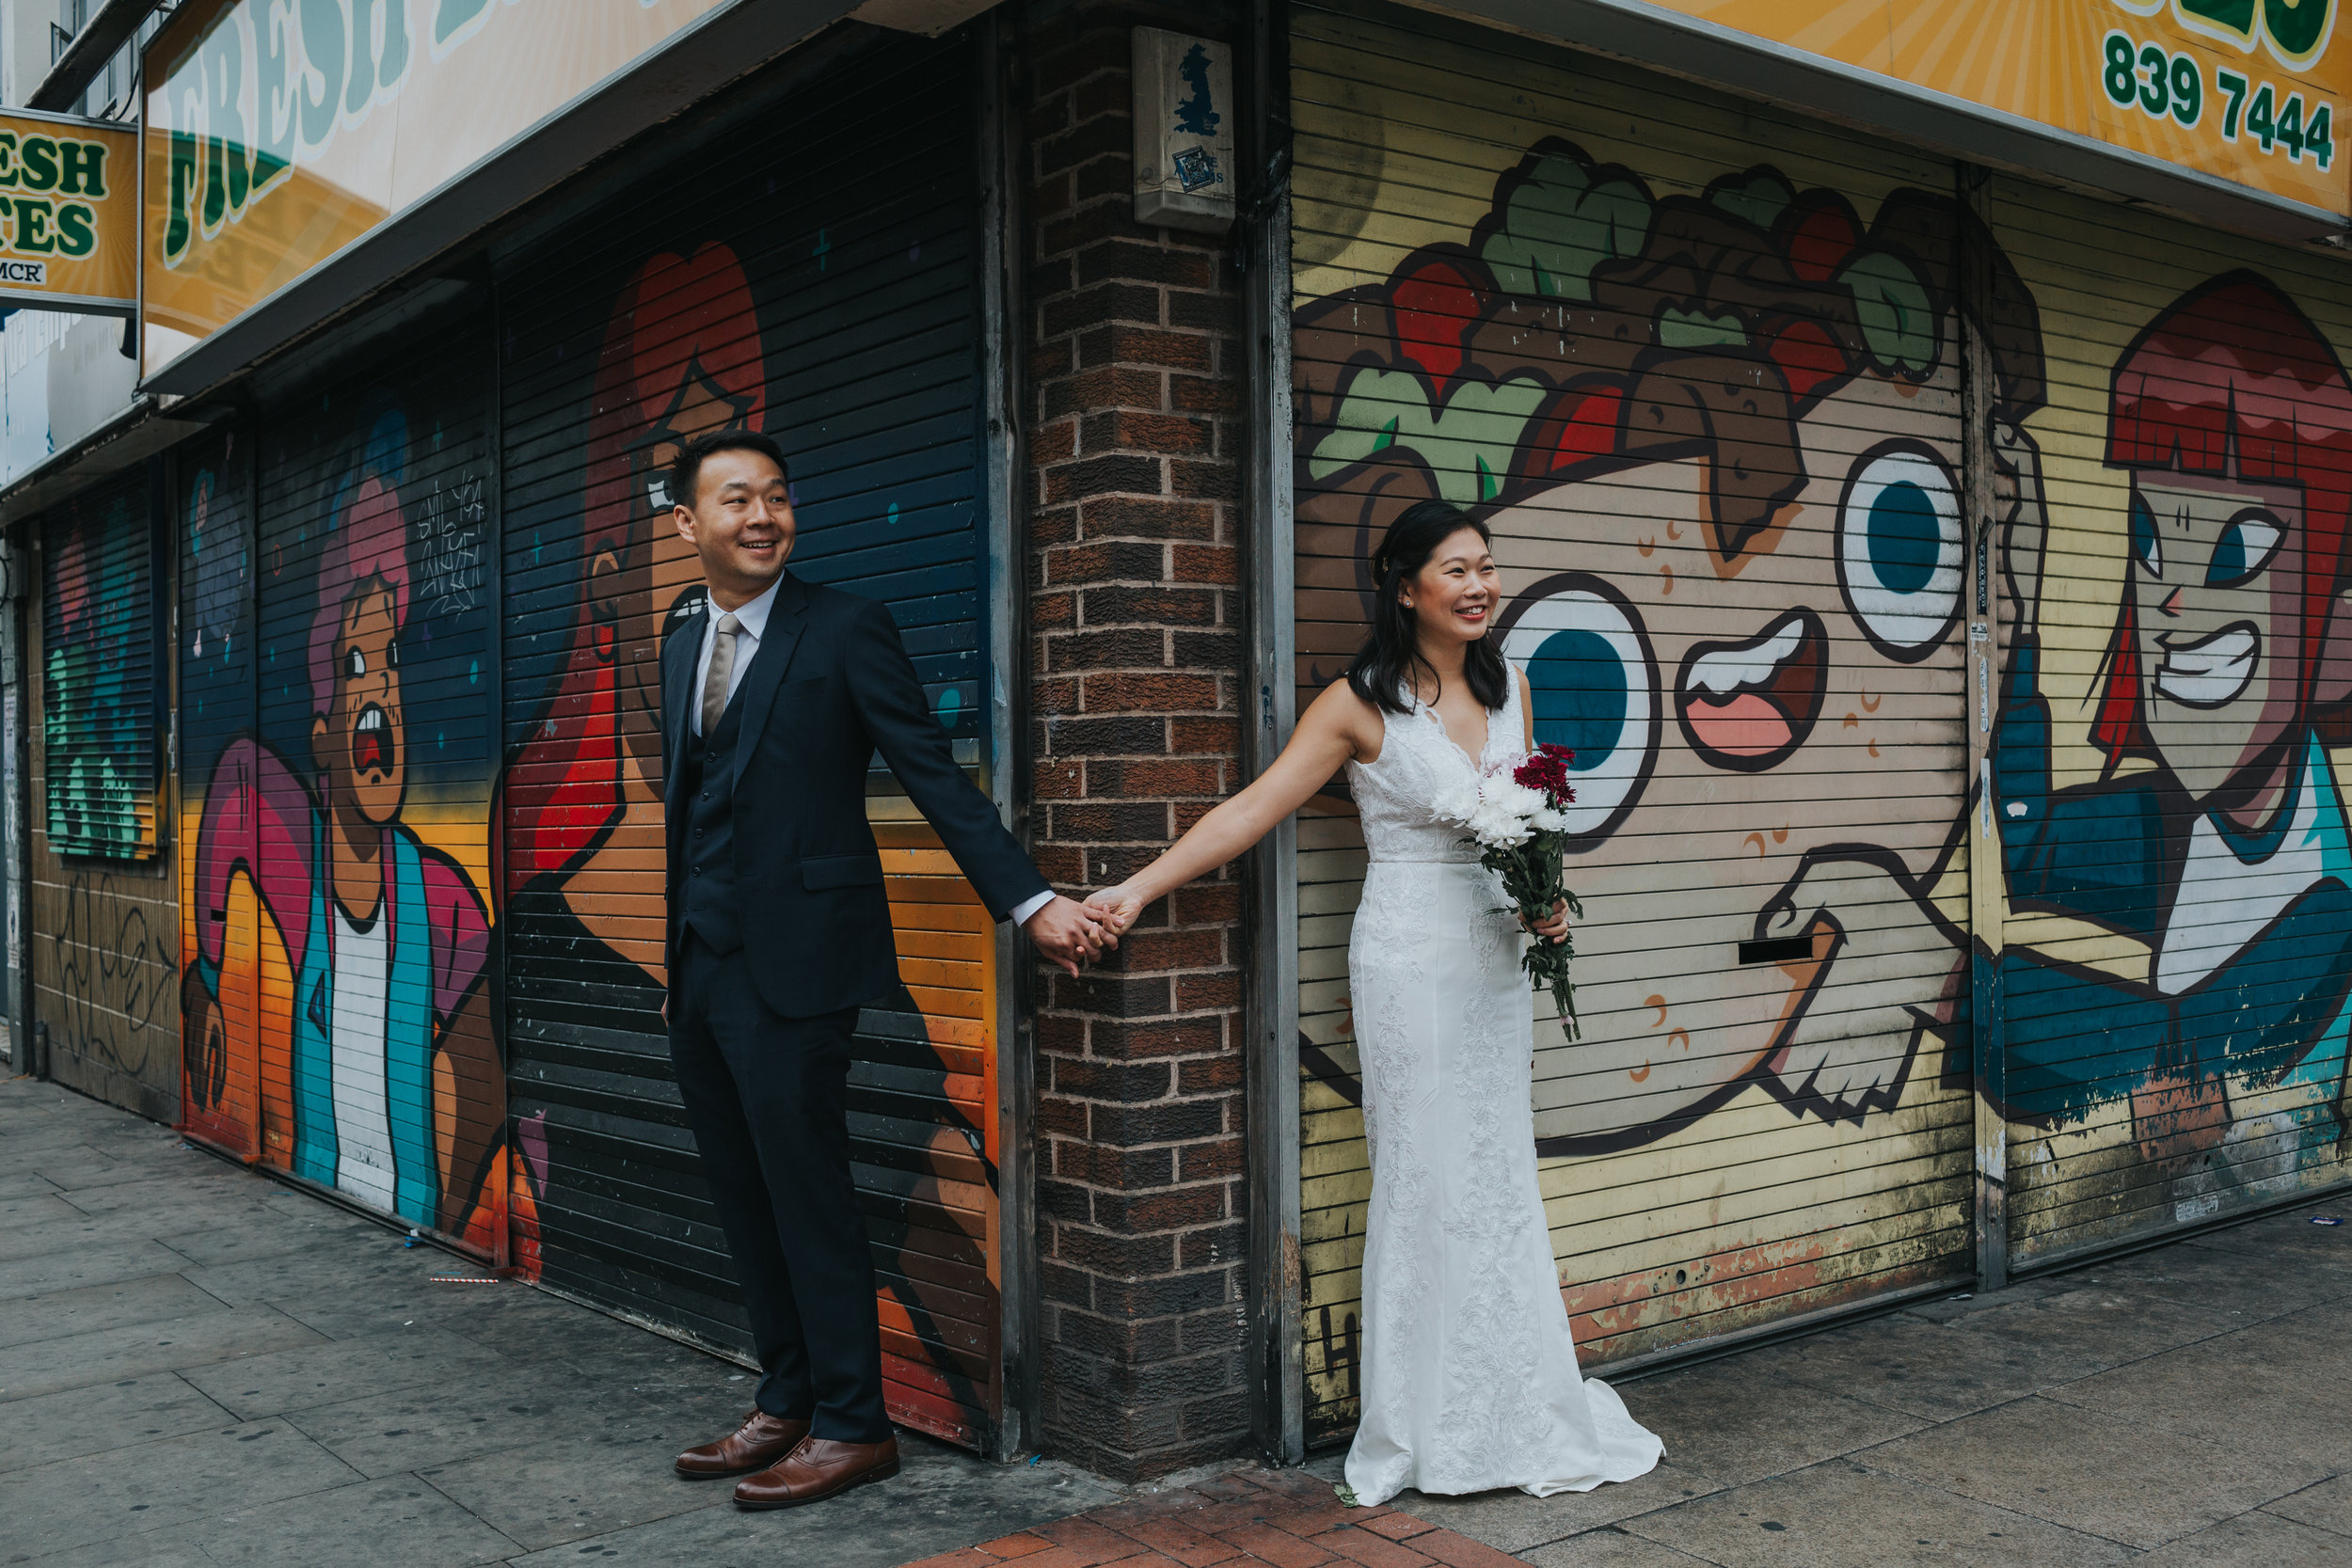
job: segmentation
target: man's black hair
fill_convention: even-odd
[[[778,444],[765,434],[740,429],[730,429],[707,434],[689,440],[680,449],[672,465],[669,479],[669,495],[675,504],[693,506],[701,465],[709,456],[724,451],[749,451],[765,456],[773,461],[788,484],[790,468]]]

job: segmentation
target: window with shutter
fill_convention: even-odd
[[[157,653],[153,611],[153,538],[144,470],[133,477],[77,499],[48,516],[43,527],[42,713],[46,756],[43,769],[45,821],[49,848],[60,855],[143,861],[156,853]]]

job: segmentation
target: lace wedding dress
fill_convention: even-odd
[[[1518,963],[1522,936],[1497,880],[1431,807],[1443,786],[1470,778],[1473,765],[1434,711],[1416,702],[1409,715],[1384,715],[1385,739],[1375,763],[1348,765],[1370,859],[1348,961],[1374,1177],[1362,1274],[1361,1417],[1344,1473],[1360,1504],[1380,1504],[1406,1486],[1439,1495],[1517,1486],[1537,1497],[1629,1480],[1649,1471],[1661,1456],[1661,1441],[1635,1422],[1613,1389],[1581,1378],[1537,1185],[1531,1093],[1533,998]],[[1481,767],[1496,767],[1518,753],[1525,730],[1516,677],[1503,708],[1492,714]]]

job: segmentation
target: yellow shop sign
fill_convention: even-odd
[[[2344,0],[1654,0],[1666,8],[2300,203],[2344,213],[2352,158],[2340,144],[2347,48],[2333,38]]]
[[[131,129],[95,121],[21,111],[0,112],[0,306],[101,312],[126,312],[134,307],[137,266],[138,221],[135,133]]]

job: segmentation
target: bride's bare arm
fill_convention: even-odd
[[[1324,689],[1300,719],[1291,740],[1277,759],[1256,781],[1209,812],[1169,849],[1123,884],[1090,895],[1087,906],[1107,917],[1116,931],[1125,931],[1151,902],[1239,857],[1304,803],[1351,758],[1373,760],[1378,755],[1382,734],[1379,711],[1341,681]]]

